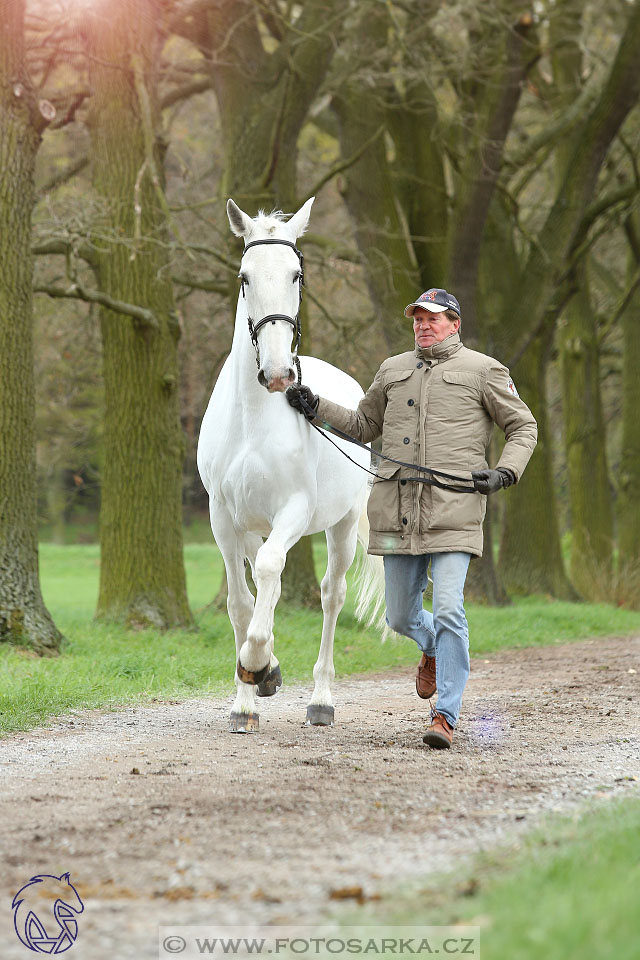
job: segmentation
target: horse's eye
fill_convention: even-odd
[[[238,276],[238,277],[243,285],[248,286],[249,282],[245,274],[241,273]]]

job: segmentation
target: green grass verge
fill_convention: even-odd
[[[92,620],[98,592],[99,554],[98,545],[41,545],[41,580],[46,603],[66,640],[60,657],[43,659],[7,645],[0,648],[0,732],[30,728],[70,709],[116,705],[153,698],[181,698],[208,693],[231,693],[235,656],[232,630],[226,613],[206,609],[222,578],[222,561],[214,544],[189,544],[184,548],[189,597],[200,628],[199,632],[174,631],[163,634],[152,630],[133,632]],[[484,655],[509,647],[538,645],[597,636],[640,633],[640,613],[605,605],[569,604],[534,597],[520,600],[508,608],[468,607],[472,655]],[[415,663],[416,646],[406,638],[392,637],[383,646],[376,631],[363,629],[354,618],[352,591],[338,622],[335,661],[337,676]],[[286,681],[309,679],[319,646],[321,613],[279,605],[276,615],[276,647]],[[325,568],[326,548],[320,541],[315,547],[319,571]]]
[[[469,873],[440,877],[437,884],[396,891],[393,896],[377,903],[370,921],[385,926],[466,924],[481,927],[480,960],[638,960],[640,936],[640,913],[637,906],[640,887],[640,800],[635,797],[618,800],[567,819],[552,818],[543,831],[538,829],[525,837],[516,850],[478,857]],[[364,906],[358,915],[342,919],[345,924],[364,922],[371,908]]]

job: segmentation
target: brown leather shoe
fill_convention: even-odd
[[[436,658],[428,656],[424,652],[418,665],[416,673],[416,691],[419,697],[427,700],[436,694]]]
[[[453,729],[444,716],[432,710],[431,719],[431,724],[423,737],[423,742],[434,748],[442,749],[450,748],[452,743]]]

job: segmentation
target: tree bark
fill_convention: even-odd
[[[625,310],[622,318],[623,328],[622,440],[617,509],[618,545],[619,551],[618,570],[620,586],[624,591],[620,599],[640,609],[640,378],[638,374],[640,367],[640,293],[637,289]],[[626,224],[626,232],[630,242],[629,275],[633,275],[640,266],[640,219],[637,214],[630,216]]]
[[[449,202],[447,196],[442,145],[439,138],[433,135],[438,126],[438,110],[432,89],[421,74],[409,82],[403,97],[390,96],[386,117],[395,148],[395,156],[391,169],[395,195],[405,215],[417,266],[417,284],[421,292],[433,286],[444,287],[447,283],[447,241],[449,218]],[[406,251],[403,266],[406,270],[408,255]],[[411,292],[411,300],[419,294]]]
[[[31,220],[34,201],[34,166],[42,129],[24,63],[24,3],[20,0],[9,0],[3,4],[2,34],[0,38],[0,640],[31,648],[40,654],[51,654],[58,651],[62,638],[43,602],[39,580],[37,534],[35,432],[35,395],[33,346]]]
[[[576,292],[566,307],[559,326],[559,343],[563,392],[564,438],[566,451],[571,527],[570,575],[574,586],[585,599],[612,600],[613,526],[612,495],[609,482],[606,455],[606,436],[601,398],[598,335],[590,296],[588,267],[583,258],[575,267],[569,282]],[[560,109],[567,110],[578,97],[582,89],[583,65],[581,38],[584,0],[566,0],[555,11],[550,24],[551,58],[554,84],[553,99]],[[561,187],[572,158],[572,145],[570,139],[558,142],[555,152],[557,186]]]
[[[519,391],[525,397],[538,423],[538,444],[534,455],[518,484],[505,492],[505,514],[500,551],[499,568],[503,583],[510,593],[521,594],[541,593],[564,599],[578,599],[566,576],[561,550],[551,456],[551,441],[547,410],[546,391],[546,376],[549,348],[548,336],[539,335],[513,374]]]
[[[609,481],[606,458],[606,436],[600,391],[599,346],[594,316],[590,300],[587,273],[583,263],[577,267],[577,293],[568,305],[560,329],[560,343],[566,451],[572,539],[571,538],[570,577],[578,592],[587,600],[612,600],[613,524],[612,493]]]
[[[193,623],[187,600],[183,560],[181,496],[184,441],[179,421],[177,348],[179,333],[164,243],[167,239],[167,212],[162,174],[163,150],[157,131],[156,73],[163,5],[155,0],[142,0],[134,5],[124,0],[109,0],[91,8],[88,33],[94,95],[89,119],[93,184],[102,201],[103,215],[95,230],[95,271],[99,288],[112,298],[148,308],[158,323],[156,327],[101,307],[105,409],[100,523],[101,571],[97,615],[139,627],[191,627]]]

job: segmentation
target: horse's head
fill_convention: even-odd
[[[284,221],[281,214],[265,215],[261,213],[253,220],[230,199],[227,203],[227,212],[232,232],[246,241],[239,274],[259,357],[258,381],[270,392],[283,392],[295,379],[294,339],[296,335],[301,295],[302,265],[294,244],[306,228],[314,198],[310,198],[288,221]],[[260,241],[282,241],[265,243]]]

